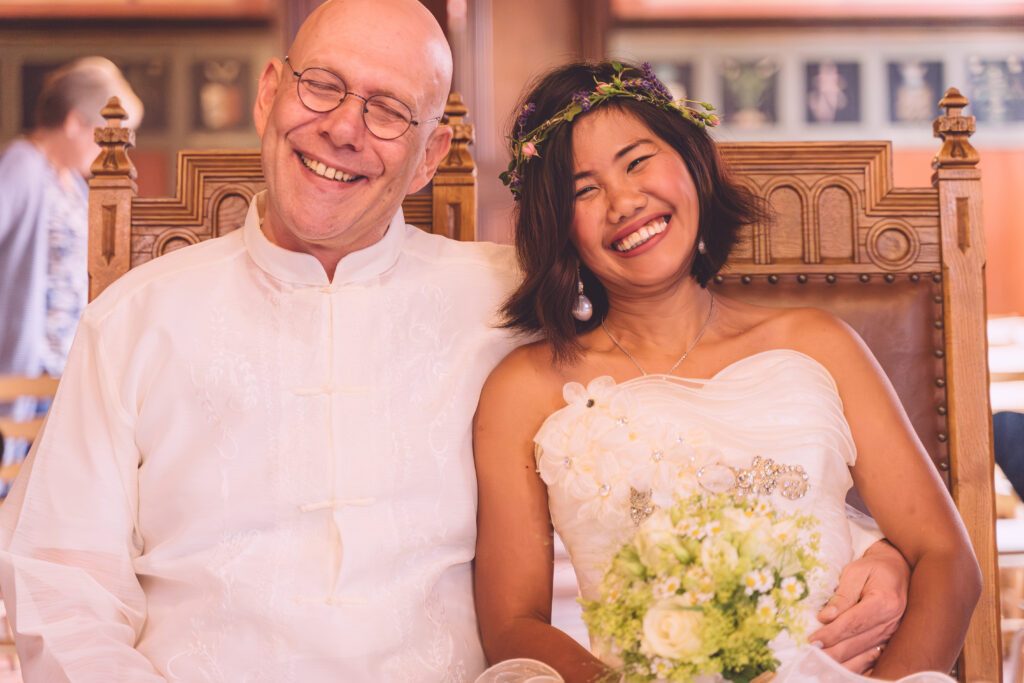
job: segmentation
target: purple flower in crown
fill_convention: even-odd
[[[525,132],[526,123],[529,118],[536,110],[536,105],[531,102],[524,105],[517,119],[516,127],[517,125],[517,137],[522,137]]]
[[[645,89],[668,100],[673,100],[672,96],[668,89],[658,78],[649,62],[643,62],[640,68],[642,75],[642,79]]]
[[[710,113],[715,109],[709,103],[692,100],[674,100],[670,92],[658,78],[650,64],[645,61],[640,68],[626,67],[618,62],[611,62],[614,73],[609,82],[596,80],[593,90],[581,90],[574,93],[567,105],[544,121],[527,130],[529,120],[536,110],[536,105],[532,102],[522,105],[516,120],[516,135],[511,139],[512,157],[508,169],[499,175],[502,182],[509,187],[514,197],[518,200],[522,189],[522,172],[529,160],[540,156],[540,148],[552,130],[557,126],[571,123],[578,114],[591,111],[595,104],[603,103],[612,98],[621,97],[648,103],[664,110],[677,113],[696,126],[703,128],[718,125],[720,121],[717,115]],[[624,73],[636,74],[629,78],[623,78]],[[691,102],[700,106],[703,110],[690,106]]]
[[[591,91],[581,90],[573,94],[571,100],[572,103],[580,106],[582,112],[585,112],[589,111],[592,105],[590,99]]]

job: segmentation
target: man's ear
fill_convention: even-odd
[[[67,139],[76,139],[87,126],[86,117],[76,109],[72,108],[68,112],[62,125],[62,130]]]
[[[432,179],[439,165],[446,157],[450,148],[453,132],[451,127],[446,125],[438,125],[428,138],[423,159],[411,181],[406,194],[412,194],[423,188]]]
[[[275,58],[268,62],[259,80],[258,91],[253,112],[253,119],[258,135],[262,138],[267,125],[280,82],[283,66],[281,61]]]

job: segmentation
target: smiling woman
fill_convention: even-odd
[[[475,591],[482,640],[489,661],[530,657],[552,666],[566,680],[744,680],[777,670],[779,681],[831,680],[855,683],[869,666],[880,678],[951,683],[943,673],[953,665],[980,591],[981,577],[964,526],[886,376],[861,339],[839,319],[814,308],[768,308],[713,294],[705,286],[723,265],[741,226],[766,220],[763,204],[729,175],[706,128],[714,119],[671,97],[647,68],[611,63],[563,66],[538,82],[524,101],[505,179],[517,195],[516,246],[525,280],[505,306],[507,326],[543,337],[510,353],[488,378],[473,426],[479,496]],[[592,650],[588,651],[550,624],[553,528],[566,545],[578,578]],[[857,545],[844,505],[853,484],[898,552],[884,542]],[[912,579],[907,611],[900,624],[869,604],[876,591],[852,576],[884,577],[895,604],[906,604],[898,588],[909,563]],[[837,619],[839,595],[866,596]],[[584,298],[593,299],[593,316],[576,315]]]
[[[595,328],[608,309],[606,288],[590,269],[590,262],[581,263],[571,238],[588,219],[602,184],[589,181],[607,181],[614,168],[620,175],[650,172],[666,164],[673,167],[669,182],[687,183],[694,190],[692,225],[671,227],[673,232],[687,232],[694,247],[699,237],[705,245],[701,258],[691,260],[688,271],[702,287],[720,270],[733,246],[740,227],[766,218],[766,212],[759,200],[731,177],[706,129],[681,113],[630,98],[615,98],[571,128],[564,126],[553,130],[543,142],[543,163],[523,163],[520,174],[522,200],[515,206],[515,239],[525,273],[524,281],[505,305],[506,325],[517,330],[543,331],[559,358],[569,358],[578,350],[576,334]],[[534,96],[519,106],[518,138],[529,133],[559,112],[578,93],[590,91],[596,82],[611,82],[617,75],[612,63],[570,65],[548,75],[533,89]],[[654,235],[667,234],[672,218],[671,211],[632,221],[611,238],[615,251],[628,255]],[[577,287],[577,272],[596,311],[592,321],[574,321],[569,314]],[[612,137],[573,134],[575,129],[589,130],[601,120]]]

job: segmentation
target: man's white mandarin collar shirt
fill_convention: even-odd
[[[256,265],[272,277],[288,285],[323,287],[334,290],[378,276],[394,266],[400,255],[405,244],[406,226],[401,208],[394,216],[383,238],[368,248],[351,253],[339,261],[333,277],[330,281],[320,262],[310,254],[287,250],[271,242],[263,233],[259,216],[264,213],[266,193],[260,193],[254,199],[250,206],[245,225],[242,229],[246,249]]]
[[[2,592],[18,632],[28,681],[355,682],[471,680],[484,667],[473,609],[470,562],[474,554],[476,491],[471,449],[471,421],[483,380],[514,342],[494,325],[496,310],[514,282],[510,249],[482,243],[459,243],[420,232],[397,214],[380,242],[343,258],[330,282],[316,258],[276,247],[262,233],[255,201],[242,230],[157,259],[123,276],[87,309],[45,430],[3,510],[4,553],[0,553]]]

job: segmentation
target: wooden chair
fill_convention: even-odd
[[[999,591],[994,530],[993,462],[988,387],[984,275],[985,259],[981,217],[978,154],[969,141],[976,120],[961,113],[968,101],[954,88],[939,103],[947,112],[935,120],[932,130],[944,141],[933,163],[932,188],[893,188],[890,142],[723,143],[723,153],[745,183],[769,199],[777,215],[772,225],[754,225],[730,257],[727,270],[715,280],[716,290],[731,297],[778,306],[817,306],[839,315],[860,333],[887,372],[918,434],[949,489],[964,520],[983,570],[984,587],[958,668],[961,681],[1000,681]]]
[[[115,96],[102,111],[108,126],[96,129],[96,139],[102,151],[93,165],[89,193],[89,267],[91,300],[126,271],[172,250],[227,233],[241,226],[251,198],[265,187],[258,150],[180,151],[177,163],[177,188],[175,197],[146,198],[137,196],[136,171],[126,152],[134,143],[134,130],[120,126],[127,115]],[[475,240],[476,196],[476,169],[468,147],[473,141],[473,126],[464,122],[467,111],[459,94],[452,92],[446,105],[443,123],[451,127],[454,133],[451,149],[428,188],[405,198],[403,205],[406,221],[427,231],[462,240]]]
[[[994,534],[993,471],[985,336],[984,241],[981,225],[978,155],[968,141],[975,120],[960,113],[968,101],[952,88],[941,102],[948,112],[936,120],[933,131],[943,139],[930,188],[893,188],[889,142],[761,143],[724,144],[724,153],[744,181],[770,200],[778,215],[774,223],[750,228],[714,287],[728,296],[778,305],[813,305],[832,311],[850,323],[866,340],[891,378],[918,433],[958,505],[983,568],[985,586],[958,669],[961,680],[999,681],[999,612]],[[178,246],[221,234],[240,225],[249,198],[263,185],[257,152],[183,152],[179,155],[177,196],[152,200],[135,196],[134,172],[124,150],[132,143],[132,131],[120,127],[120,107],[109,106],[103,113],[110,124],[97,134],[105,150],[96,163],[90,191],[90,269],[93,297],[126,270]],[[461,239],[474,239],[475,172],[468,148],[473,130],[462,122],[466,110],[455,95],[449,102],[448,119],[456,130],[456,143],[429,192],[406,199],[406,214],[411,223]],[[555,588],[567,604],[575,595],[572,585]]]
[[[54,396],[59,380],[46,376],[32,378],[20,376],[0,376],[0,404],[10,404],[22,397],[50,399]],[[0,416],[0,434],[6,439],[17,439],[31,442],[40,430],[44,421],[42,417],[36,417],[26,420],[16,420],[12,418]],[[20,462],[0,467],[0,480],[9,481],[15,477],[20,467]]]

